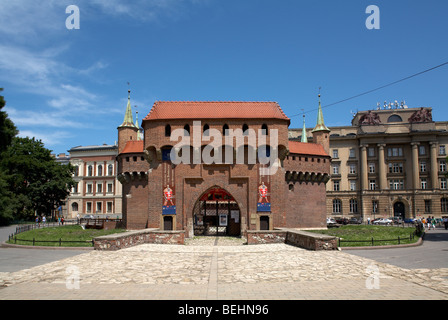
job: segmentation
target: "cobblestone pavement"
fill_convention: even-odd
[[[189,240],[185,246],[147,244],[112,252],[102,251],[91,251],[72,257],[18,272],[0,273],[0,299],[152,299],[230,299],[240,300],[255,299],[259,300],[294,299],[403,299],[415,299],[448,300],[448,268],[438,269],[419,269],[409,270],[378,262],[339,251],[310,251],[284,244],[274,244],[249,246],[243,245],[240,239],[217,238],[209,237]],[[73,286],[73,279],[79,279],[79,288]]]

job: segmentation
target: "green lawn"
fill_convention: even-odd
[[[89,229],[82,229],[82,227],[78,225],[71,225],[67,226],[50,227],[32,230],[15,235],[17,239],[26,240],[31,240],[29,241],[19,241],[15,242],[14,239],[7,241],[7,243],[33,246],[32,240],[35,239],[35,246],[59,246],[59,240],[62,240],[61,246],[66,247],[92,247],[92,239],[96,237],[110,234],[124,232],[124,229],[105,230]],[[58,241],[56,242],[39,242],[41,241]],[[65,241],[78,241],[76,242],[63,242]]]
[[[372,245],[371,240],[374,239],[374,246],[393,245],[397,245],[399,241],[377,241],[380,240],[398,239],[400,236],[400,244],[416,243],[420,237],[416,236],[410,241],[410,234],[415,232],[415,227],[378,226],[368,225],[346,225],[338,228],[331,228],[327,230],[316,230],[311,232],[335,236],[342,239],[340,247],[347,247],[370,246]],[[370,241],[368,242],[344,242],[344,240],[351,241]]]

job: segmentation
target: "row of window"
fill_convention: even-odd
[[[403,173],[404,171],[403,167],[404,167],[402,162],[389,162],[388,165],[388,173]],[[439,160],[439,172],[447,172],[447,165],[446,160]],[[425,161],[419,161],[419,170],[423,173],[428,171],[427,162]],[[357,164],[349,164],[349,174],[357,174]],[[340,168],[339,164],[332,164],[332,174],[340,174]],[[375,173],[375,163],[369,163],[368,165],[369,169],[369,173]]]
[[[87,176],[94,176],[94,166],[92,165],[88,165],[87,168]],[[96,176],[103,176],[103,165],[98,165],[96,168]],[[107,167],[107,176],[111,176],[114,175],[113,166],[114,165],[110,164]],[[79,166],[75,166],[74,171],[74,176],[77,177],[80,175],[80,168]]]
[[[403,148],[401,147],[390,147],[388,148],[387,149],[387,156],[390,157],[403,157]],[[374,147],[368,147],[367,149],[367,153],[368,157],[375,157],[376,155],[376,148]],[[425,145],[420,145],[418,149],[419,151],[419,155],[423,156],[428,154],[426,149],[427,149]],[[446,149],[445,145],[439,145],[439,155],[441,156],[445,156],[446,154]],[[351,148],[349,151],[349,158],[355,158],[356,156],[356,152],[355,148]],[[337,149],[333,149],[332,151],[333,159],[338,159],[339,157],[339,150]]]
[[[342,207],[342,200],[338,199],[334,199],[332,203],[333,208],[332,210],[333,214],[343,214]],[[353,213],[358,213],[358,199],[349,199],[349,212],[355,214]],[[441,208],[441,213],[448,213],[448,198],[441,198],[440,202]],[[379,209],[379,204],[378,200],[372,200],[372,213],[376,213],[380,212]],[[432,204],[431,200],[424,200],[425,208],[425,213],[431,213]]]
[[[389,179],[389,190],[404,190],[404,179]],[[376,179],[369,179],[369,190],[377,190],[378,188]],[[427,178],[420,178],[420,189],[428,189],[429,187],[428,183]],[[357,191],[357,180],[349,180],[349,185],[350,191]],[[446,178],[440,178],[440,189],[447,190],[448,184]],[[340,191],[340,180],[333,180],[333,191]]]
[[[93,194],[94,183],[86,183],[85,185],[86,187],[85,192],[86,190],[86,194]],[[106,188],[106,193],[113,193],[114,191],[114,187],[113,183],[107,183]],[[103,184],[101,183],[97,183],[96,186],[96,194],[100,194],[103,193]],[[79,193],[79,188],[77,183],[72,189],[72,193]]]
[[[168,123],[165,127],[165,134],[166,138],[171,136],[171,131],[172,131],[171,127]],[[223,136],[227,136],[229,132],[229,126],[225,123],[222,128],[222,132]],[[202,129],[203,129],[203,134],[204,136],[208,136],[210,127],[208,124],[205,124]],[[264,135],[268,135],[268,126],[264,123],[261,128],[262,130],[262,134]],[[184,131],[186,136],[190,136],[190,126],[191,125],[187,124],[184,127]],[[244,135],[248,135],[248,131],[249,127],[247,124],[243,124],[242,129]]]
[[[92,202],[86,202],[86,213],[96,213],[100,214],[103,213],[103,202],[96,202],[95,205],[96,211],[94,212],[92,212]],[[112,213],[113,211],[113,202],[106,202],[106,213]],[[72,202],[72,212],[78,212],[79,210],[79,208],[78,203],[74,202],[73,204]]]

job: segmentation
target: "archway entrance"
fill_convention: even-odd
[[[405,216],[405,206],[403,202],[399,201],[395,203],[394,204],[394,217],[401,217],[403,220],[404,222]]]
[[[219,187],[214,187],[205,192],[197,201],[193,209],[194,229],[194,235],[229,236],[240,236],[241,230],[240,210],[238,205],[234,198],[225,190]]]

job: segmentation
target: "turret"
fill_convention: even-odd
[[[312,132],[313,136],[313,142],[322,145],[324,149],[327,154],[330,154],[330,137],[329,135],[330,131],[325,125],[323,115],[320,98],[320,93],[319,96],[319,105],[318,110],[317,123],[315,127]]]
[[[117,128],[118,132],[118,153],[120,154],[128,141],[136,141],[138,138],[138,134],[139,128],[135,125],[133,121],[132,110],[130,102],[130,90],[128,90],[128,99],[127,106],[123,123]]]

